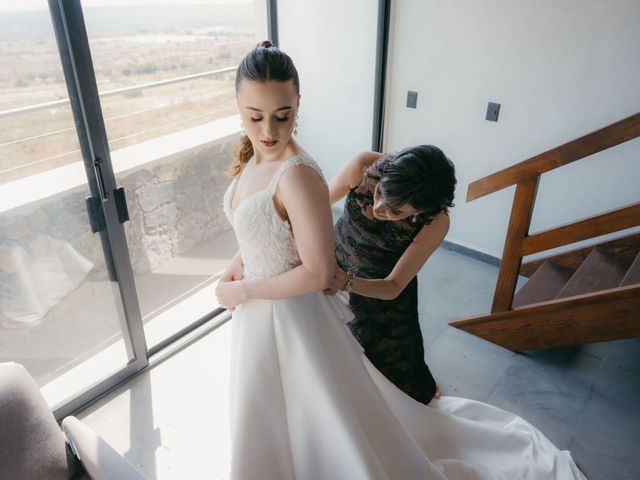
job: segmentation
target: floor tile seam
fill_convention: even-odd
[[[513,358],[509,360],[509,361],[501,375],[498,377],[494,383],[484,399],[488,404],[488,400],[493,393],[497,386],[504,377],[512,364],[514,360],[513,361]]]
[[[588,391],[586,400],[585,400],[584,404],[572,433],[573,433],[571,443],[570,441],[569,448],[571,448],[576,437],[576,433],[578,432],[582,425],[583,419],[588,407],[592,400],[595,389],[595,386],[602,373],[604,366],[604,362],[601,358],[601,361],[598,367],[598,371],[594,377],[593,381],[592,381]]]

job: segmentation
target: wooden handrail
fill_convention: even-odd
[[[525,238],[522,247],[521,255],[525,256],[569,244],[633,227],[640,225],[640,202],[607,212],[535,234]]]
[[[640,136],[640,112],[555,148],[473,182],[469,185],[466,200],[468,202],[520,182],[526,179],[546,172],[633,139]]]
[[[529,236],[529,230],[539,181],[541,174],[640,136],[640,112],[627,118],[565,144],[474,182],[469,185],[467,196],[467,202],[517,183],[514,199],[491,310],[492,314],[509,311],[512,305],[515,288],[524,256],[558,247],[596,236],[640,225],[640,203],[634,204],[558,227]]]

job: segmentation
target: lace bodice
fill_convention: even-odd
[[[321,169],[313,159],[304,151],[285,160],[277,170],[266,189],[257,192],[242,201],[234,210],[230,207],[236,188],[239,176],[235,177],[225,192],[223,203],[225,213],[235,232],[245,269],[244,274],[245,278],[265,278],[283,273],[300,264],[300,260],[289,222],[280,217],[274,205],[273,198],[282,174],[289,168],[299,165],[305,165],[312,168],[324,179]]]

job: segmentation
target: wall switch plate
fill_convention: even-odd
[[[416,108],[417,106],[417,99],[418,93],[414,91],[408,91],[407,94],[407,101],[406,106],[409,108]]]
[[[498,120],[499,113],[500,109],[500,104],[496,103],[489,102],[488,105],[486,116],[486,120],[491,121],[497,122]]]

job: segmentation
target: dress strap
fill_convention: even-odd
[[[271,180],[267,188],[271,195],[274,195],[281,177],[286,170],[294,166],[305,165],[313,168],[326,185],[326,181],[322,172],[322,171],[318,165],[309,155],[304,152],[292,156],[287,159],[283,163],[278,169]]]

